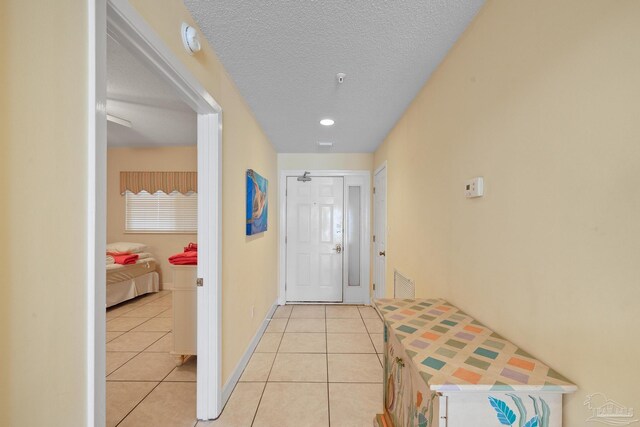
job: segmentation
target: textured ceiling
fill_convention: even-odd
[[[317,140],[334,142],[333,152],[373,152],[401,116],[408,105],[482,6],[483,0],[322,0],[241,1],[235,0],[183,0],[250,106],[265,131],[279,152],[315,152]],[[319,120],[325,117],[333,118],[337,124],[328,128],[320,125]],[[335,75],[340,72],[346,73],[345,82],[339,86]]]
[[[108,122],[107,134],[108,146],[112,147],[123,146],[158,146],[195,145],[197,140],[196,115],[178,96],[170,86],[152,72],[128,51],[112,39],[108,37],[107,50],[107,113],[128,120],[133,124],[131,128]]]

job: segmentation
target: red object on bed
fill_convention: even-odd
[[[185,247],[183,253],[176,254],[172,256],[168,259],[171,264],[176,265],[197,265],[197,243],[189,243],[189,246]]]
[[[124,265],[135,264],[139,257],[139,254],[123,253],[107,252],[107,256],[108,255],[114,258],[114,263]]]

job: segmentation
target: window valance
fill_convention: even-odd
[[[191,192],[197,192],[197,172],[165,172],[131,171],[120,171],[120,191],[122,195],[127,191],[137,194],[143,190],[151,194],[161,191],[167,194],[177,191],[183,194]]]

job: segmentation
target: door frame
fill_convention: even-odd
[[[354,186],[353,180],[360,180],[361,192],[361,248],[360,279],[362,291],[360,296],[349,302],[345,301],[346,275],[343,274],[343,304],[347,303],[370,304],[370,290],[371,218],[371,172],[367,170],[281,170],[279,174],[279,245],[278,290],[278,304],[282,305],[286,304],[286,289],[285,285],[286,277],[286,204],[287,200],[286,195],[287,177],[298,177],[308,171],[310,177],[318,176],[329,177],[344,177],[344,208],[346,211],[348,204],[348,185]],[[343,262],[343,273],[349,263]]]
[[[372,179],[375,188],[375,181],[376,177],[381,171],[385,170],[386,175],[385,196],[385,206],[384,204],[385,217],[384,238],[385,246],[387,243],[388,234],[387,236],[388,211],[387,207],[388,185],[388,174],[387,161],[384,161],[379,167],[375,169]],[[378,286],[373,292],[375,298],[385,298],[388,285],[385,276],[384,287]],[[377,267],[375,251],[375,244],[372,244],[371,258],[373,263],[373,279],[377,278]],[[373,230],[375,233],[376,227],[375,206],[376,192],[373,195]],[[387,259],[386,255],[384,260],[385,266],[385,274],[387,270]]]
[[[87,97],[87,231],[87,295],[86,364],[87,426],[104,426],[106,419],[106,387],[105,372],[106,354],[105,331],[106,327],[104,254],[106,245],[106,161],[107,149],[106,126],[106,42],[107,32],[172,86],[197,115],[198,187],[198,226],[199,254],[198,277],[204,278],[204,286],[197,288],[198,328],[198,356],[196,417],[204,420],[219,417],[222,407],[221,366],[221,270],[222,265],[221,246],[222,214],[222,108],[127,0],[86,0],[88,22],[87,65],[88,76]]]

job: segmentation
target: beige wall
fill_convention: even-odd
[[[85,33],[86,11],[82,2],[63,1],[49,2],[0,1],[0,89],[0,121],[0,182],[3,186],[5,200],[0,206],[0,330],[3,349],[0,354],[0,425],[83,426],[86,414],[85,373],[85,330],[86,288],[84,263],[86,200],[86,66]],[[278,178],[276,153],[211,49],[205,42],[203,51],[195,57],[188,56],[182,48],[178,30],[182,21],[194,23],[180,0],[165,1],[160,9],[154,1],[136,0],[134,4],[177,55],[197,77],[224,109],[223,160],[223,382],[228,378],[276,297],[277,203],[270,203],[268,232],[252,238],[244,236],[245,170],[253,167],[274,184]],[[274,201],[275,187],[271,184],[268,196]],[[255,318],[249,315],[255,305]]]
[[[560,371],[579,385],[579,391],[565,401],[565,426],[582,426],[589,414],[582,404],[589,393],[601,392],[624,405],[640,409],[639,339],[640,263],[640,198],[636,189],[640,180],[640,42],[640,3],[633,0],[611,2],[595,0],[499,2],[490,0],[375,154],[375,165],[388,160],[388,284],[395,267],[416,280],[418,296],[443,296]],[[486,197],[469,201],[462,196],[463,181],[474,176],[485,176]]]
[[[86,45],[84,40],[86,16],[85,3],[74,1],[44,2],[3,0],[0,4],[0,175],[4,199],[0,205],[0,326],[0,426],[46,425],[57,426],[83,426],[85,418],[85,340],[86,274],[85,269],[86,163]]]
[[[194,21],[180,0],[167,0],[159,8],[155,0],[131,0],[132,4],[144,17],[165,42],[184,63],[223,108],[223,232],[222,251],[223,257],[222,312],[222,358],[223,384],[227,381],[276,298],[277,280],[277,160],[275,150],[256,121],[251,111],[226,73],[216,55],[202,37],[203,50],[194,56],[187,55],[178,34],[181,23],[185,22],[197,27]],[[245,173],[250,167],[269,180],[269,214],[268,230],[264,233],[249,237],[245,236],[245,202],[246,188]],[[252,308],[255,308],[255,316],[251,317]]]
[[[0,96],[0,186],[5,189],[10,188],[9,177],[9,169],[10,143],[11,133],[7,125],[8,121],[11,101],[7,95],[11,74],[8,67],[0,67],[0,89],[5,96]],[[0,254],[0,283],[9,284],[11,279],[11,274],[9,260],[9,249],[5,243],[11,241],[9,230],[11,229],[9,208],[3,203],[0,207]],[[11,369],[10,365],[12,356],[10,351],[0,355],[0,424],[7,424],[11,415],[10,408],[10,394],[11,382],[10,373]],[[5,343],[11,340],[10,307],[11,285],[0,286],[0,340]],[[10,55],[7,49],[9,42],[7,31],[9,16],[7,9],[8,2],[0,3],[0,61],[4,62],[9,60]]]
[[[373,160],[373,153],[278,153],[278,170],[296,170],[300,169],[309,170],[372,170]]]
[[[181,251],[190,242],[197,242],[197,234],[193,233],[166,234],[156,233],[125,233],[125,198],[120,193],[120,171],[197,171],[197,146],[183,146],[178,147],[120,148],[109,148],[107,160],[107,243],[119,241],[124,241],[144,243],[148,246],[148,252],[152,253],[159,264],[159,271],[161,283],[169,289],[172,283],[171,265],[168,261],[168,257]]]

